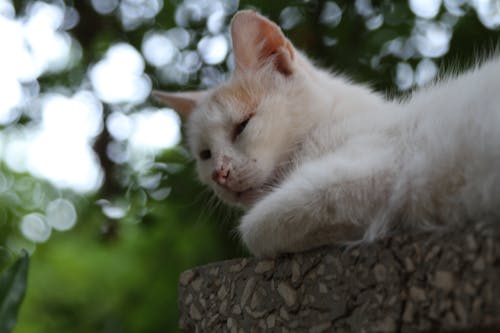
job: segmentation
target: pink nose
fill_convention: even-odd
[[[221,167],[219,170],[215,170],[212,174],[212,178],[217,184],[221,185],[225,185],[230,173],[230,172],[229,168],[225,168]]]

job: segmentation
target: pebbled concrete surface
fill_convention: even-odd
[[[303,253],[283,256],[275,260],[260,260],[253,258],[244,258],[215,263],[186,271],[180,276],[179,290],[180,328],[186,332],[375,332],[500,332],[500,224],[486,226],[476,225],[472,227],[437,233],[402,234],[370,244],[346,248],[331,246]]]

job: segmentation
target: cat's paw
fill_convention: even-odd
[[[272,217],[270,214],[262,214],[262,212],[250,210],[250,212],[243,217],[238,228],[242,240],[246,247],[254,256],[264,258],[272,258],[277,256],[279,252],[274,244],[277,239],[272,239],[271,229],[267,224],[273,224]]]
[[[294,225],[294,218],[299,217],[290,213],[287,208],[291,206],[289,202],[284,202],[290,200],[290,196],[286,197],[278,193],[272,193],[269,197],[258,203],[251,209],[247,213],[242,219],[238,228],[243,242],[254,256],[261,257],[265,257],[270,258],[275,257],[282,253],[295,251],[291,242],[292,235],[296,229]]]

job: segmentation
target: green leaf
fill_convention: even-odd
[[[24,297],[26,288],[29,259],[28,255],[25,251],[21,257],[1,274],[0,279],[0,333],[7,333],[11,332],[16,322],[18,311]]]

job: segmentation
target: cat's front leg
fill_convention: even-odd
[[[264,199],[258,203],[243,217],[239,229],[243,241],[252,254],[258,257],[275,257],[279,254],[304,251],[319,246],[336,242],[347,242],[361,238],[364,229],[362,225],[349,222],[335,220],[335,201],[329,202],[324,189],[314,189],[306,185],[292,182],[270,194]]]
[[[244,243],[253,254],[259,257],[274,257],[280,253],[297,252],[332,243],[342,243],[361,239],[366,229],[377,217],[384,206],[391,181],[385,168],[390,163],[364,163],[360,160],[351,162],[331,156],[311,162],[297,170],[278,188],[265,197],[249,210],[240,223],[239,231]]]

